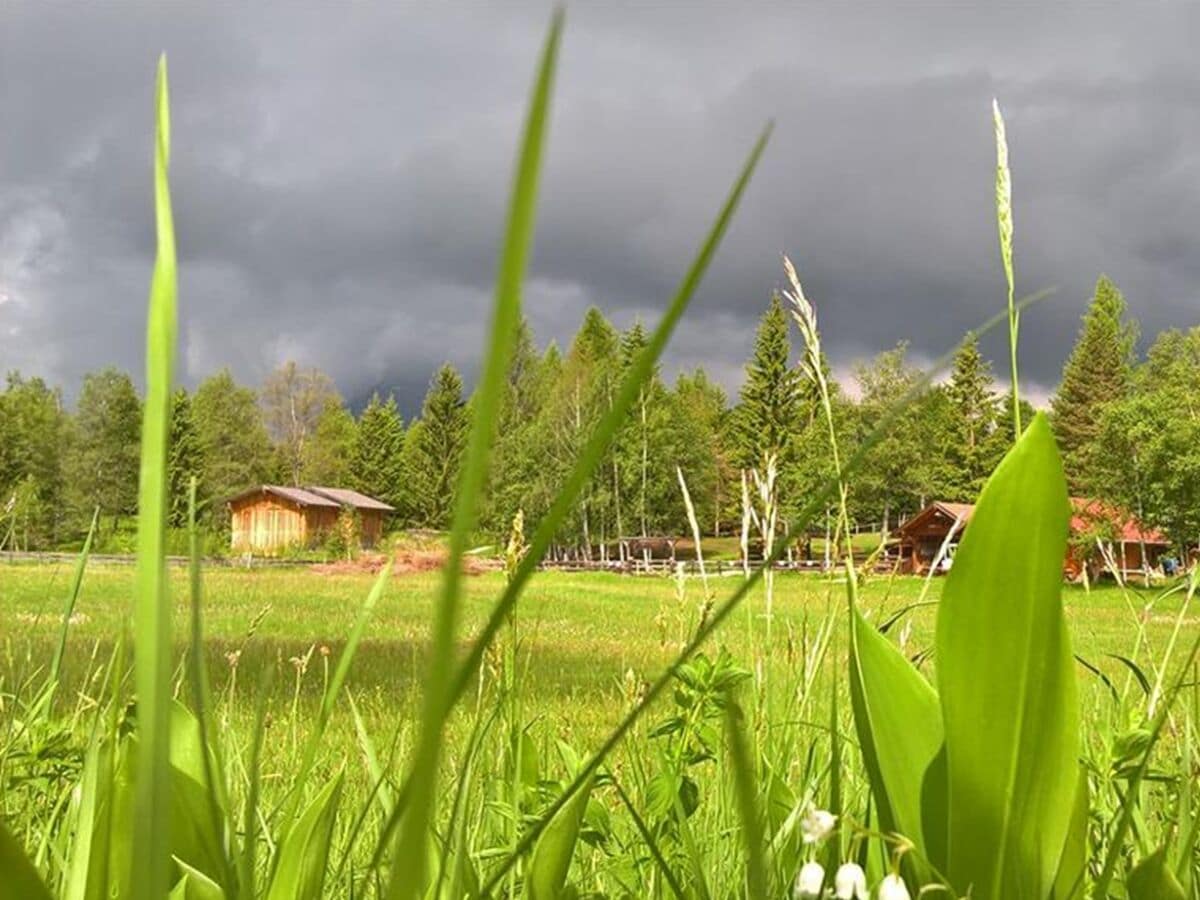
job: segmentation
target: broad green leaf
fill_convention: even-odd
[[[944,851],[944,822],[930,824],[930,830],[939,830],[941,836],[927,841],[922,820],[922,792],[925,779],[943,746],[944,739],[939,702],[935,690],[891,641],[868,623],[853,605],[850,614],[850,687],[856,730],[883,829],[900,833],[912,840],[922,855],[940,866],[943,861],[930,845]]]
[[[1185,892],[1172,871],[1167,861],[1166,847],[1164,846],[1142,861],[1131,871],[1127,884],[1128,900],[1186,900]]]
[[[1088,855],[1088,820],[1090,804],[1089,789],[1086,769],[1080,765],[1073,810],[1066,840],[1050,900],[1078,900],[1084,896],[1084,877]]]
[[[279,858],[266,900],[317,900],[321,895],[326,873],[334,823],[343,780],[341,774],[323,788],[305,810],[288,833],[279,850]]]
[[[70,843],[66,877],[63,886],[63,900],[86,900],[106,895],[105,872],[110,851],[111,821],[111,783],[112,749],[99,739],[94,739],[86,755],[77,798],[73,801],[74,829]]]
[[[146,397],[143,411],[138,508],[137,566],[134,618],[138,745],[131,888],[133,900],[159,900],[167,892],[170,861],[168,820],[170,807],[169,736],[171,708],[172,626],[166,567],[167,462],[176,335],[176,253],[168,178],[170,150],[170,127],[166,61],[164,56],[159,63],[156,97],[157,124],[154,159],[154,190],[157,251],[150,291],[146,338]]]
[[[226,894],[218,884],[203,873],[193,868],[177,858],[175,862],[182,874],[169,896],[171,900],[225,900]]]
[[[542,833],[534,849],[525,884],[525,897],[529,900],[554,900],[562,896],[591,789],[590,780],[575,795],[554,817]]]
[[[14,836],[0,822],[0,900],[51,900],[51,895],[42,882],[35,868]]]
[[[1043,898],[1049,896],[1062,854],[1074,805],[1079,741],[1078,709],[1073,661],[1061,603],[1062,575],[1070,513],[1061,462],[1045,415],[1040,412],[985,485],[948,577],[939,612],[936,643],[938,679],[946,741],[948,824],[946,875],[960,892],[970,887],[976,900],[1005,900],[1016,897]]]

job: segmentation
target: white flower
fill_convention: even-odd
[[[814,862],[807,862],[799,872],[794,885],[793,897],[797,900],[808,900],[819,897],[824,880],[824,870],[820,863]]]
[[[877,900],[912,900],[904,882],[898,874],[888,874],[879,885],[877,893]]]
[[[841,865],[836,873],[834,881],[834,894],[837,900],[869,900],[865,871],[857,863],[849,862]]]
[[[809,844],[821,842],[833,831],[838,817],[828,811],[811,807],[801,822],[804,843]]]

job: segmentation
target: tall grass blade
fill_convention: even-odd
[[[453,672],[462,560],[476,522],[507,371],[520,319],[520,294],[532,246],[541,163],[563,19],[561,10],[554,13],[543,49],[518,160],[498,272],[489,347],[473,402],[473,421],[457,489],[447,560],[443,569],[443,583],[435,617],[430,664],[425,689],[420,728],[410,772],[412,790],[404,817],[388,897],[415,898],[424,879],[428,833],[435,814],[435,802],[443,725],[452,703],[447,703]]]
[[[763,817],[759,808],[754,764],[744,723],[744,714],[731,692],[727,692],[725,705],[726,723],[737,808],[741,821],[741,831],[746,854],[747,887],[750,897],[767,897],[767,868],[764,856],[765,845]]]
[[[166,56],[159,63],[156,92],[157,126],[154,159],[154,183],[157,253],[150,292],[146,350],[146,399],[143,411],[134,624],[138,733],[132,874],[133,900],[159,900],[166,893],[169,868],[169,829],[170,805],[169,752],[171,708],[170,681],[172,647],[171,609],[165,563],[165,536],[167,505],[166,473],[176,332],[176,256],[168,178],[170,151],[170,124]]]
[[[947,875],[960,891],[971,885],[978,900],[1049,896],[1068,831],[1076,792],[1079,716],[1074,666],[1061,600],[1062,578],[1070,512],[1062,466],[1046,416],[1040,412],[985,485],[948,577],[939,611],[936,642],[939,683],[947,750],[948,826]]]
[[[55,689],[60,678],[62,663],[65,653],[69,629],[78,598],[98,523],[99,506],[94,511],[84,544],[76,563],[63,614],[58,643],[51,663],[50,676],[51,690]]]

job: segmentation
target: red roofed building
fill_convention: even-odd
[[[1142,525],[1130,514],[1102,501],[1075,497],[1070,500],[1073,510],[1064,574],[1073,580],[1080,578],[1086,565],[1092,578],[1116,566],[1122,575],[1143,573],[1158,566],[1159,559],[1170,546],[1169,540],[1160,531]],[[947,547],[942,568],[948,569],[953,553],[974,510],[974,504],[934,501],[893,531],[894,547],[891,560],[898,563],[901,571],[916,574],[926,573],[938,558],[944,543]]]

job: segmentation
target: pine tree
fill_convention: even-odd
[[[463,383],[457,371],[450,364],[443,364],[435,374],[423,403],[418,440],[415,448],[414,479],[420,491],[416,505],[426,526],[438,528],[448,527],[453,507],[455,490],[468,430],[468,414],[463,397]]]
[[[169,507],[169,522],[172,527],[182,528],[188,526],[190,487],[192,478],[200,478],[203,462],[199,440],[193,416],[191,399],[185,389],[179,388],[173,396],[169,440],[167,472]],[[198,483],[198,502],[201,500]]]
[[[355,489],[388,503],[402,513],[408,505],[403,467],[403,455],[405,432],[402,420],[393,396],[389,396],[385,403],[376,392],[360,416],[350,462],[350,481]]]
[[[994,390],[991,366],[981,355],[975,334],[968,334],[954,358],[952,375],[944,390],[948,406],[947,462],[949,466],[944,500],[973,501],[990,472],[990,440],[995,431],[998,412],[998,400]]]
[[[1093,299],[1086,313],[1074,348],[1064,367],[1062,381],[1054,398],[1052,421],[1062,455],[1069,486],[1073,492],[1083,494],[1093,489],[1096,476],[1093,455],[1105,404],[1127,398],[1130,389],[1137,332],[1134,324],[1126,320],[1126,303],[1120,291],[1108,277],[1102,275],[1097,282]]]
[[[773,294],[770,303],[759,324],[752,357],[746,368],[746,378],[741,390],[735,414],[735,461],[742,468],[761,467],[768,456],[775,455],[782,466],[784,450],[789,447],[796,424],[800,400],[801,386],[798,373],[790,361],[791,349],[788,319],[778,294]]]

